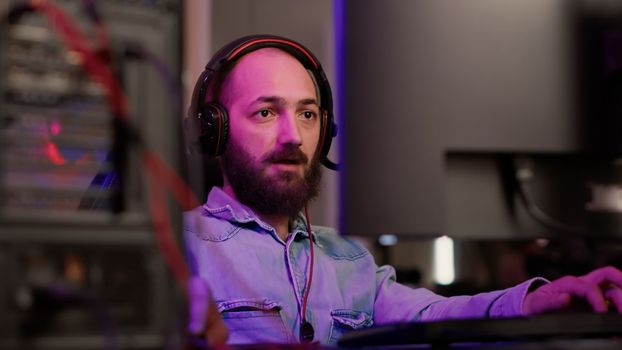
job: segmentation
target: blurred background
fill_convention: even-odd
[[[181,211],[186,207],[156,189],[179,190],[166,181],[165,163],[190,183],[202,202],[205,198],[206,160],[186,155],[180,126],[196,79],[213,53],[231,40],[250,34],[280,34],[303,43],[319,58],[332,85],[339,131],[329,156],[343,165],[339,173],[325,169],[321,194],[311,207],[312,224],[336,227],[371,250],[378,264],[392,264],[398,269],[398,281],[452,295],[509,287],[535,275],[551,279],[570,273],[580,274],[608,263],[622,268],[622,2],[611,0],[475,0],[464,2],[445,0],[261,0],[61,0],[33,2],[10,0],[1,2],[2,26],[0,33],[0,265],[0,349],[146,349],[181,348],[186,310],[182,291],[174,285],[183,271],[166,267],[175,259],[171,242],[180,243]],[[155,151],[159,161],[144,162],[144,149]],[[170,225],[173,242],[159,232]]]

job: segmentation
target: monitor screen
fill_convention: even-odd
[[[346,234],[375,236],[383,234],[430,236],[525,238],[552,235],[583,235],[595,231],[608,236],[621,236],[622,190],[619,156],[622,150],[622,54],[622,3],[615,1],[512,1],[480,0],[457,2],[449,0],[383,1],[345,1],[343,14],[344,48],[340,59],[344,67],[341,122],[343,171],[341,177],[341,230]]]

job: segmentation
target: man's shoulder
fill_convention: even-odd
[[[334,228],[314,225],[312,228],[317,245],[328,255],[335,259],[354,260],[367,256],[370,253],[361,244],[349,237],[340,235]]]
[[[222,218],[206,213],[206,209],[202,206],[200,206],[183,213],[183,223],[184,235],[198,238],[203,240],[212,241],[223,241],[230,238],[239,231],[240,227]]]

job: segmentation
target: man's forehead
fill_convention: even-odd
[[[316,86],[310,74],[298,60],[289,54],[279,49],[273,48],[263,48],[247,54],[239,60],[226,79],[225,87],[231,97],[242,97],[255,99],[263,95],[267,96],[276,95],[284,97],[289,94],[296,95],[305,94],[298,98],[317,98]]]

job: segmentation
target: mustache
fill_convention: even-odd
[[[304,164],[308,163],[308,158],[296,145],[291,147],[285,147],[275,150],[271,152],[264,158],[264,162],[274,163],[283,162],[287,162],[299,164]]]

